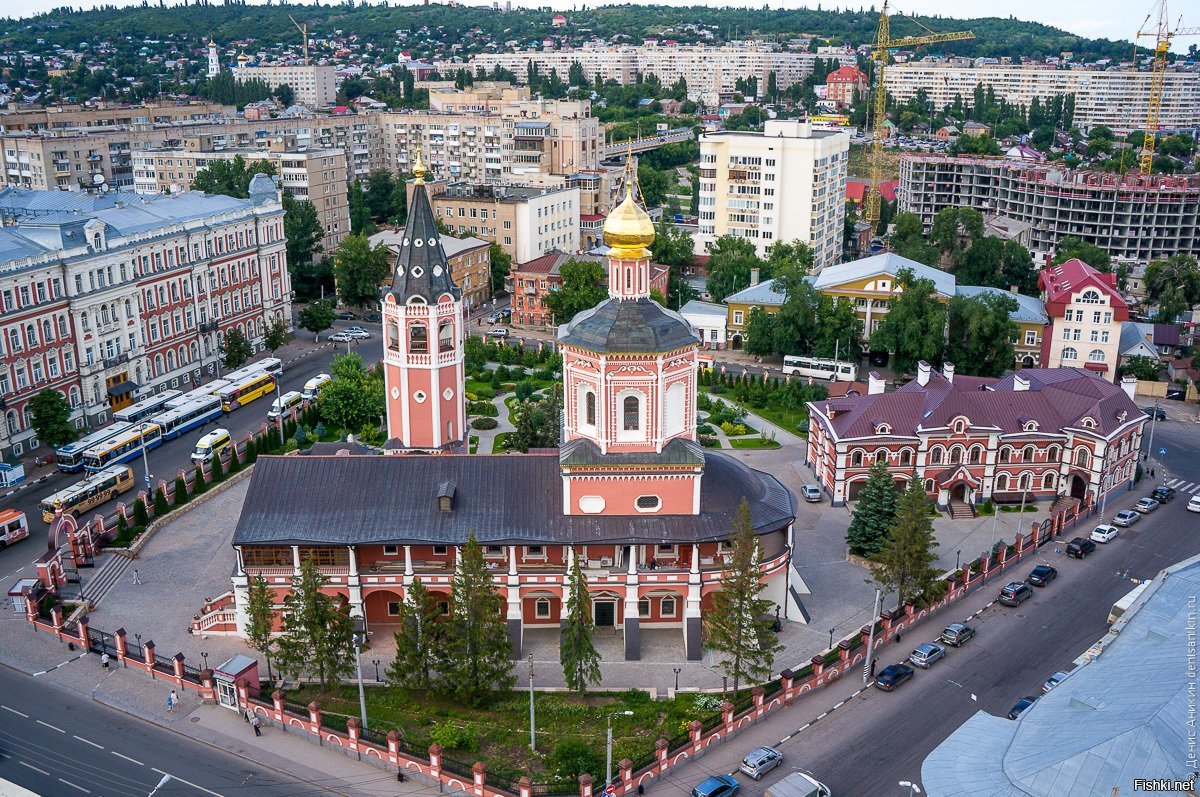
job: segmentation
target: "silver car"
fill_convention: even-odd
[[[1134,505],[1133,509],[1142,514],[1148,514],[1159,508],[1160,502],[1152,498],[1147,497],[1141,499]]]
[[[1122,510],[1113,517],[1113,525],[1120,527],[1128,527],[1140,520],[1141,515],[1137,512],[1130,510]]]
[[[806,502],[821,502],[823,497],[821,489],[818,485],[812,484],[807,484],[802,486],[802,494]]]
[[[743,759],[738,769],[755,780],[761,779],[766,773],[783,763],[783,754],[774,748],[764,746],[754,749]]]
[[[928,669],[932,663],[945,657],[946,653],[946,649],[943,645],[936,642],[929,642],[918,645],[912,652],[909,657],[909,661],[916,666],[924,669]]]

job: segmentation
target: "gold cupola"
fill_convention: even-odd
[[[620,259],[637,259],[649,256],[648,248],[656,238],[654,224],[650,217],[634,199],[634,185],[636,179],[632,170],[631,159],[627,161],[625,180],[625,197],[610,213],[603,224],[603,238],[605,245],[611,248],[610,256]]]

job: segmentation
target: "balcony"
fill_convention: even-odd
[[[129,362],[130,358],[128,354],[123,354],[113,357],[105,358],[101,361],[103,369],[115,368]]]

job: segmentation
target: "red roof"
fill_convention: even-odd
[[[864,198],[868,184],[867,180],[860,180],[848,179],[846,185],[846,198],[851,201],[857,202],[861,202]],[[880,194],[883,199],[889,202],[894,202],[896,198],[896,190],[899,180],[891,180],[880,183]]]
[[[828,74],[827,79],[827,83],[845,82],[867,82],[867,76],[855,66],[844,66]]]
[[[599,220],[604,218],[604,214],[580,214],[580,221],[594,221]]]
[[[1050,266],[1040,272],[1038,279],[1039,286],[1046,294],[1046,311],[1050,317],[1063,317],[1068,303],[1085,287],[1093,287],[1109,297],[1109,303],[1112,308],[1114,321],[1126,321],[1129,316],[1127,303],[1116,288],[1116,275],[1111,273],[1103,273],[1078,259],[1070,259],[1056,266]]]
[[[562,255],[558,253],[551,253],[539,257],[527,262],[515,265],[512,269],[513,274],[548,274],[552,269]]]

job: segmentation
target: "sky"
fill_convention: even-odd
[[[1085,37],[1129,40],[1140,27],[1151,9],[1151,0],[1124,1],[1110,0],[1009,0],[1003,6],[1004,15],[1051,25]],[[900,11],[919,16],[951,16],[968,17],[985,15],[988,7],[981,5],[966,6],[959,0],[900,0],[894,7]],[[89,7],[101,4],[122,5],[140,5],[142,0],[23,0],[20,5],[22,17],[65,5]],[[560,11],[581,5],[580,0],[538,0],[534,2],[514,1],[513,6],[543,7],[549,5]],[[1177,0],[1172,13],[1173,20],[1191,6],[1194,10],[1183,21],[1185,25],[1200,25],[1200,7]],[[787,7],[815,7],[816,2],[793,0],[767,0],[772,8]],[[722,5],[761,6],[764,0],[736,0]],[[876,0],[847,4],[852,8],[880,6]],[[693,5],[697,0],[656,0],[665,4]],[[1173,49],[1182,53],[1186,49],[1188,42],[1180,38]],[[490,0],[462,0],[469,5],[490,5]],[[846,4],[824,2],[822,8],[846,7]]]

